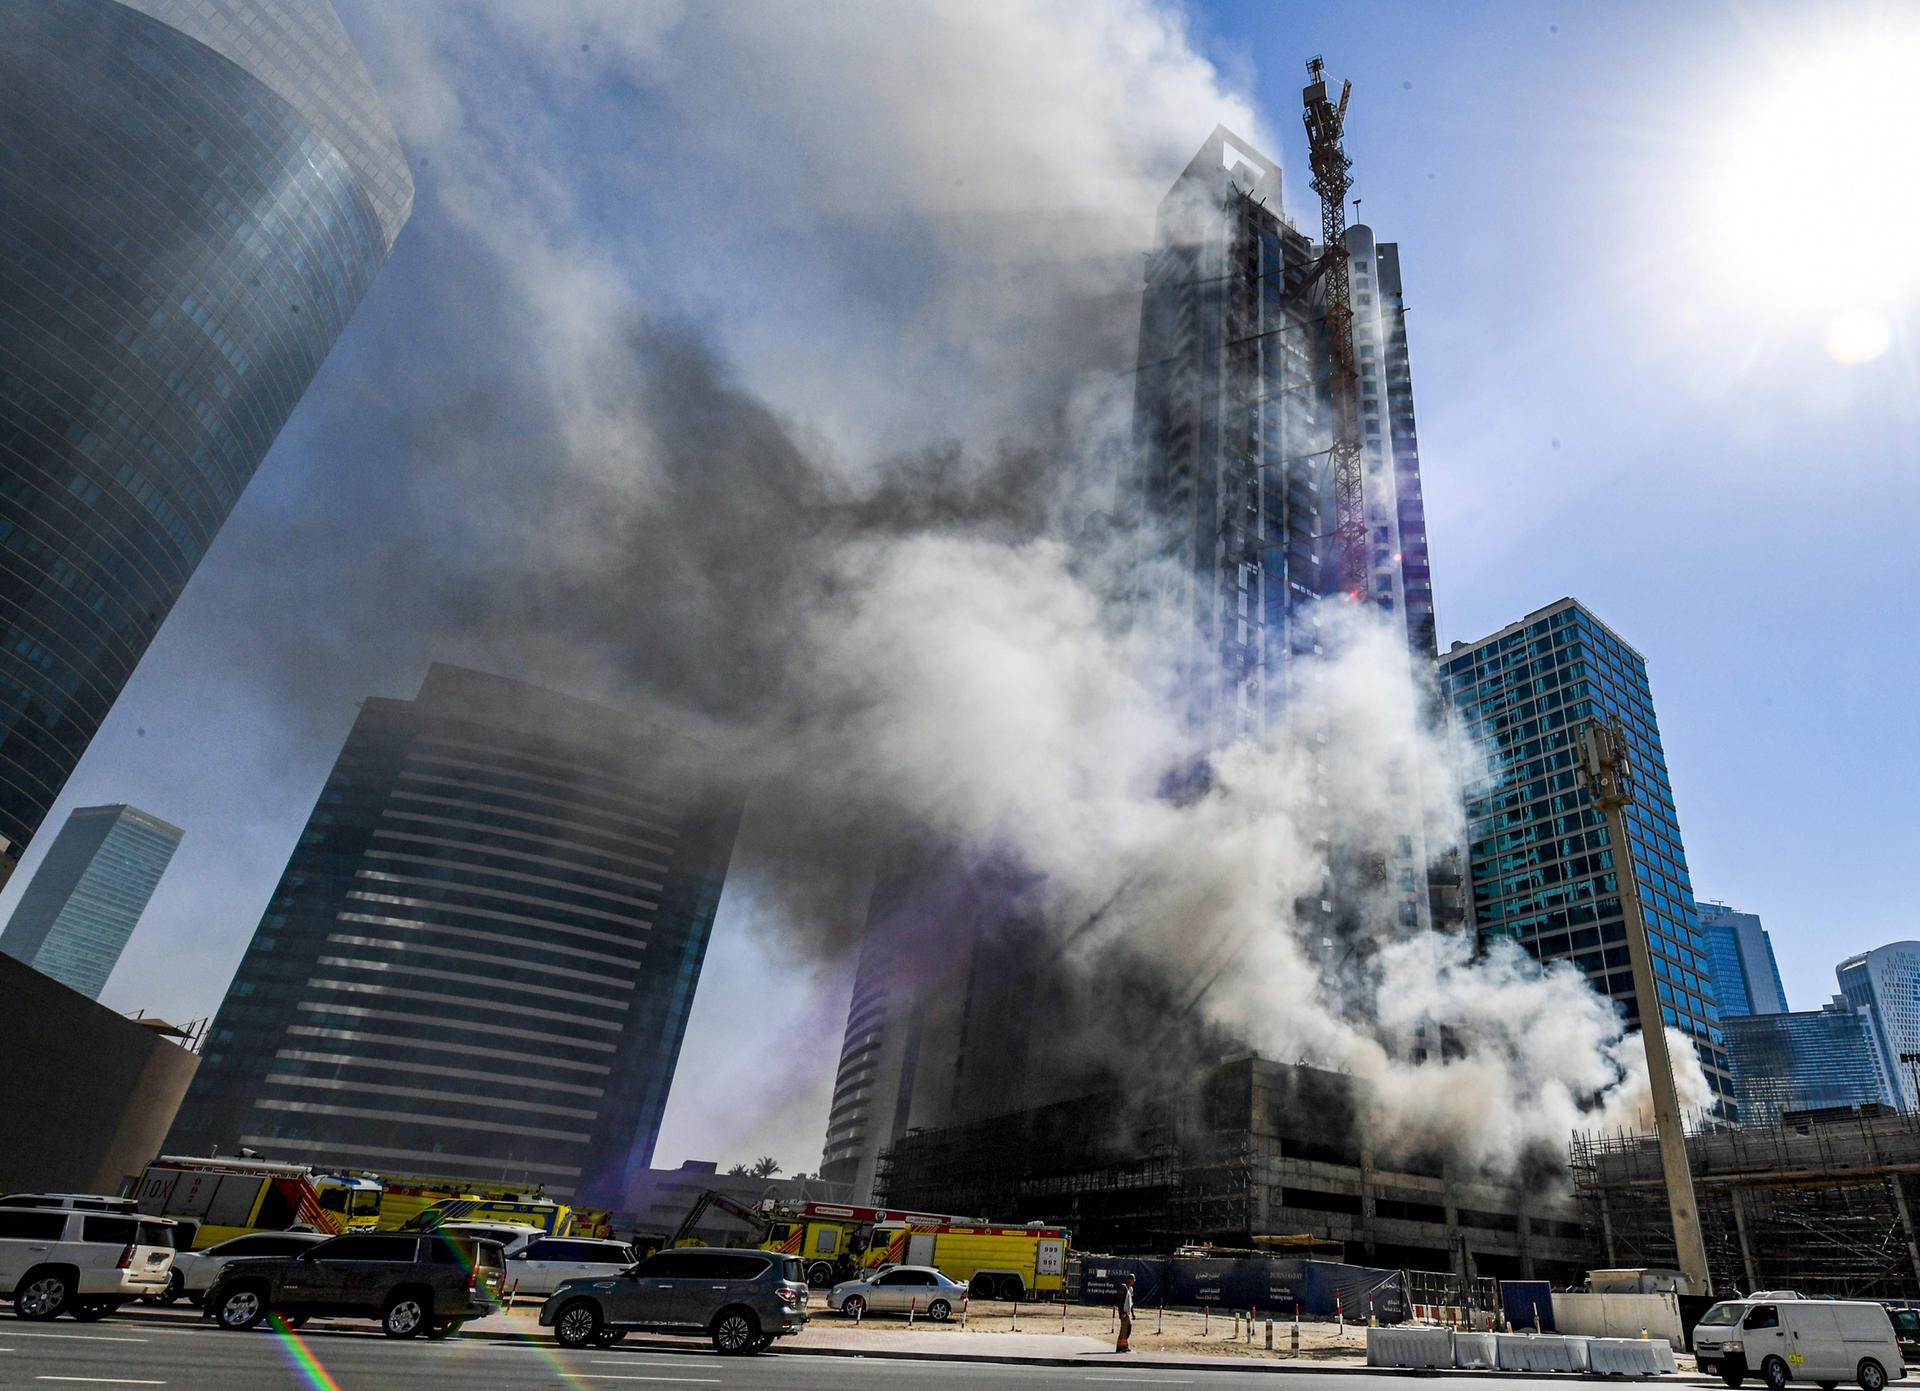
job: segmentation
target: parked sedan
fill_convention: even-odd
[[[868,1313],[916,1313],[941,1323],[949,1319],[967,1292],[967,1286],[946,1277],[935,1268],[922,1266],[894,1266],[861,1279],[839,1283],[827,1293],[828,1306],[856,1318]]]
[[[516,1295],[549,1295],[566,1280],[619,1275],[634,1265],[637,1257],[627,1244],[609,1240],[570,1238],[542,1238],[508,1254],[506,1280]]]
[[[206,1292],[218,1279],[229,1261],[237,1258],[293,1255],[330,1238],[324,1232],[251,1232],[200,1251],[176,1253],[169,1283],[163,1292],[151,1297],[157,1303],[170,1304],[183,1297],[193,1304],[200,1304]]]

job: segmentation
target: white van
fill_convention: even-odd
[[[1757,1376],[1775,1391],[1793,1382],[1813,1382],[1825,1391],[1844,1383],[1855,1383],[1865,1391],[1881,1391],[1888,1380],[1905,1378],[1904,1363],[1890,1318],[1880,1304],[1862,1301],[1751,1299],[1718,1303],[1708,1310],[1694,1330],[1694,1351],[1701,1372],[1720,1375],[1728,1387],[1738,1387],[1746,1376]]]

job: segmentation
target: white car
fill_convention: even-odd
[[[207,1291],[216,1282],[229,1260],[240,1257],[291,1255],[330,1238],[323,1232],[250,1232],[197,1252],[175,1252],[170,1281],[163,1292],[153,1297],[156,1302],[168,1304],[184,1296],[190,1303],[199,1304]]]
[[[566,1280],[619,1275],[636,1264],[636,1255],[626,1243],[601,1239],[542,1237],[509,1254],[506,1260],[506,1283],[518,1295],[549,1295]]]
[[[531,1225],[483,1222],[455,1222],[442,1224],[440,1229],[469,1237],[500,1242],[505,1253],[510,1254],[547,1235],[545,1228]]]
[[[163,1291],[169,1282],[173,1257],[172,1220],[80,1207],[0,1207],[0,1293],[10,1294],[17,1317],[45,1321],[66,1312],[85,1322],[103,1317],[129,1300]]]
[[[915,1313],[941,1323],[949,1319],[968,1292],[967,1285],[950,1279],[933,1267],[896,1265],[858,1280],[837,1283],[827,1294],[828,1306],[856,1318],[868,1313]]]

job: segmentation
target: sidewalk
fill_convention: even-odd
[[[1059,1309],[1035,1305],[1035,1316],[1022,1315],[1023,1330],[1012,1332],[1008,1316],[997,1315],[994,1328],[959,1329],[955,1324],[907,1327],[902,1320],[875,1320],[857,1326],[834,1315],[814,1316],[804,1334],[778,1342],[778,1355],[834,1356],[931,1361],[977,1361],[1036,1366],[1124,1366],[1137,1369],[1200,1370],[1378,1376],[1576,1378],[1569,1374],[1377,1368],[1367,1366],[1363,1348],[1328,1348],[1321,1356],[1297,1357],[1264,1350],[1264,1328],[1256,1330],[1254,1347],[1220,1338],[1221,1353],[1144,1347],[1137,1332],[1133,1354],[1116,1354],[1111,1338],[1044,1330],[1050,1320],[1057,1331]],[[519,1341],[551,1338],[551,1332],[538,1326],[536,1309],[524,1307],[467,1323],[460,1336]],[[623,1349],[685,1350],[698,1345],[691,1341],[633,1334],[619,1345]],[[1719,1381],[1683,1371],[1665,1382],[1716,1385]],[[1275,1323],[1276,1344],[1287,1339],[1287,1326]],[[1364,1341],[1364,1329],[1348,1331]]]

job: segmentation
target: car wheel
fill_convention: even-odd
[[[443,1340],[456,1334],[463,1325],[466,1320],[456,1319],[436,1321],[428,1330],[428,1337],[433,1340]]]
[[[737,1308],[723,1311],[715,1320],[711,1333],[711,1341],[716,1351],[724,1355],[739,1355],[753,1353],[760,1335],[758,1320],[751,1311]]]
[[[603,1330],[603,1323],[598,1309],[592,1302],[583,1300],[568,1305],[559,1313],[554,1325],[555,1338],[564,1346],[572,1348],[583,1348],[594,1344]]]
[[[1721,1377],[1725,1385],[1732,1388],[1740,1387],[1744,1378],[1740,1371],[1726,1369],[1721,1372]]]
[[[1789,1371],[1786,1363],[1778,1357],[1767,1357],[1763,1363],[1761,1369],[1762,1378],[1771,1391],[1781,1391],[1787,1385],[1789,1378]]]
[[[601,1348],[611,1348],[622,1342],[627,1335],[626,1330],[609,1328],[602,1328],[594,1339],[595,1345]]]
[[[168,1282],[161,1292],[146,1297],[150,1302],[161,1305],[170,1305],[181,1299],[185,1292],[182,1272],[174,1270],[169,1273]]]
[[[431,1321],[430,1307],[425,1299],[417,1294],[409,1292],[393,1296],[385,1306],[381,1318],[383,1332],[389,1337],[400,1339],[412,1338],[427,1328]]]
[[[935,1299],[928,1304],[927,1315],[933,1322],[945,1322],[949,1319],[951,1312],[951,1304],[945,1299]]]
[[[1857,1380],[1862,1391],[1884,1391],[1887,1379],[1886,1372],[1880,1363],[1872,1359],[1863,1359],[1857,1369]]]
[[[833,1284],[833,1266],[826,1262],[816,1262],[807,1268],[807,1282],[812,1289],[827,1289]]]
[[[1001,1299],[1010,1302],[1018,1301],[1024,1297],[1024,1285],[1017,1276],[1007,1276],[1000,1281],[999,1294]]]
[[[112,1301],[80,1299],[73,1302],[68,1311],[75,1320],[85,1322],[100,1321],[113,1311],[115,1306]]]
[[[866,1300],[861,1295],[851,1295],[843,1302],[842,1311],[847,1317],[857,1319],[862,1316],[866,1308]]]
[[[58,1316],[74,1296],[74,1279],[63,1272],[52,1270],[32,1271],[16,1289],[14,1300],[15,1313],[19,1318],[34,1321],[50,1320]]]
[[[226,1288],[217,1288],[209,1293],[207,1304],[220,1328],[232,1331],[241,1331],[253,1328],[265,1317],[268,1309],[265,1290],[258,1285],[249,1284]]]

